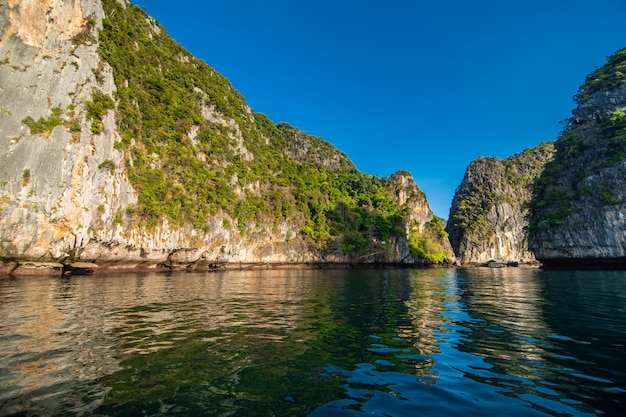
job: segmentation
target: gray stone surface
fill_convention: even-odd
[[[77,35],[90,34],[96,39],[104,14],[100,0],[0,0],[0,114],[0,273],[58,273],[60,266],[86,262],[110,269],[165,268],[212,268],[226,263],[259,265],[278,264],[352,262],[332,253],[320,253],[299,233],[300,226],[284,219],[268,224],[261,223],[245,233],[224,224],[235,224],[229,213],[219,213],[201,230],[188,225],[181,227],[173,225],[164,220],[149,230],[135,223],[126,210],[137,202],[137,194],[129,182],[125,168],[127,157],[113,145],[121,139],[116,129],[115,111],[110,109],[103,119],[102,133],[93,134],[90,121],[85,119],[86,103],[92,98],[92,91],[99,90],[113,97],[116,89],[111,69],[98,55],[96,42],[77,41]],[[433,215],[424,196],[410,178],[402,177],[403,189],[418,199],[411,202],[412,219],[417,223],[430,220]],[[237,123],[207,106],[202,110],[205,119],[230,127],[239,152],[245,159],[250,157]],[[386,244],[384,258],[364,257],[356,261],[411,262],[406,238]],[[55,107],[61,107],[63,123],[48,132],[34,133],[23,121],[28,115],[35,120],[49,117]],[[319,161],[326,167],[338,166],[345,157],[331,154],[332,159]],[[306,143],[295,137],[293,154],[307,152]],[[81,130],[70,129],[77,121]],[[194,131],[187,134],[193,142]],[[408,202],[409,197],[398,195]],[[248,108],[248,117],[254,117]]]

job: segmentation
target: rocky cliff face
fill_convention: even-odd
[[[547,214],[547,219],[539,222],[536,233],[533,237],[531,246],[539,260],[548,268],[570,269],[579,268],[595,268],[626,269],[626,210],[624,201],[626,197],[626,162],[622,161],[611,167],[602,169],[599,173],[586,176],[575,185],[582,191],[582,195],[575,197],[571,195],[564,196],[565,199],[572,199],[565,215],[557,214],[558,218],[554,218]],[[552,197],[547,196],[547,202]]]
[[[392,200],[406,211],[403,219],[404,227],[404,236],[408,236],[408,242],[403,240],[397,250],[401,262],[428,265],[438,262],[449,264],[454,261],[454,253],[447,234],[444,229],[444,221],[435,216],[430,209],[425,195],[418,187],[408,171],[399,171],[390,177],[386,185]]]
[[[467,169],[463,180],[456,192],[453,200],[447,229],[454,251],[460,262],[467,264],[480,264],[497,259],[502,259],[508,262],[520,262],[529,263],[536,260],[528,248],[527,229],[528,221],[528,204],[532,196],[534,182],[542,171],[546,162],[552,157],[553,148],[550,142],[502,160],[495,158],[480,158],[472,162]]]
[[[299,263],[423,263],[429,259],[415,255],[408,235],[434,219],[424,196],[407,174],[387,183],[357,172],[348,158],[328,143],[283,124],[275,125],[261,114],[253,113],[229,82],[173,42],[161,27],[135,6],[116,0],[1,0],[0,15],[0,272],[20,274],[101,268],[211,268],[225,265]]]
[[[548,268],[626,268],[626,78],[626,48],[609,57],[607,64],[590,74],[576,96],[578,104],[571,119],[556,143],[555,159],[547,165],[538,182],[532,206],[531,229],[531,248],[539,260]]]
[[[113,224],[113,213],[136,200],[133,189],[120,169],[99,169],[102,161],[110,161],[117,167],[123,155],[112,148],[116,135],[113,111],[104,115],[102,133],[93,135],[84,116],[87,102],[96,88],[110,95],[115,89],[110,67],[101,61],[95,40],[103,15],[101,4],[90,1],[7,1],[2,9],[0,55],[3,60],[0,66],[0,150],[0,187],[1,197],[0,243],[1,257],[6,260],[22,260],[26,268],[29,261],[58,262],[98,238],[114,242],[122,231]],[[41,123],[29,126],[23,122],[28,117]],[[5,269],[13,269],[18,263],[9,261]],[[100,79],[96,80],[94,71],[100,67]]]
[[[453,200],[448,228],[452,245],[460,261],[466,263],[482,263],[499,258],[509,261],[529,262],[537,259],[547,268],[626,268],[626,78],[626,48],[610,56],[606,64],[588,75],[575,98],[578,104],[564,130],[554,145],[546,144],[501,161],[494,158],[482,158],[472,162]]]

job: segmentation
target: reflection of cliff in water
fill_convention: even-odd
[[[175,413],[182,410],[191,415],[213,415],[232,414],[237,410],[252,408],[262,398],[286,407],[294,405],[278,401],[291,393],[286,387],[304,385],[310,368],[300,366],[307,361],[308,344],[316,343],[316,329],[309,318],[320,312],[311,313],[308,299],[314,287],[309,271],[233,271],[208,275],[178,274],[155,281],[155,276],[147,282],[137,281],[133,297],[136,301],[119,314],[121,320],[113,331],[121,341],[117,355],[124,369],[101,379],[112,390],[96,412],[108,415],[126,412],[151,414],[163,409]],[[311,386],[311,395],[317,395],[316,388]]]
[[[549,299],[552,303],[544,303],[543,307],[545,320],[560,334],[575,338],[587,339],[592,335],[600,338],[610,344],[617,343],[625,343],[624,336],[626,330],[621,322],[614,320],[626,314],[626,271],[546,271],[542,277],[541,288],[541,294],[544,299]],[[600,321],[602,326],[597,326]]]
[[[67,324],[64,317],[48,294],[55,284],[53,280],[38,278],[33,278],[28,281],[24,279],[15,280],[14,288],[0,286],[0,300],[5,304],[9,298],[21,298],[24,302],[7,310],[0,308],[3,327],[13,327],[19,330],[19,336],[9,341],[3,340],[0,346],[0,357],[2,361],[0,376],[0,387],[9,387],[27,399],[32,395],[39,396],[50,386],[59,382],[55,375],[74,366],[71,361],[59,356],[48,355],[47,351],[52,347],[56,349],[65,349],[68,344],[62,335],[67,331]],[[16,354],[11,342],[19,344],[25,352],[21,356]],[[30,357],[31,361],[26,361],[23,357]],[[0,406],[4,399],[0,394]]]
[[[447,303],[455,302],[457,297],[455,288],[454,271],[443,269],[432,269],[428,270],[416,270],[412,271],[410,279],[412,293],[406,304],[411,323],[401,329],[402,334],[411,337],[414,341],[414,348],[422,355],[427,357],[435,353],[439,353],[441,340],[440,333],[451,321],[445,317],[444,312],[447,308]],[[423,371],[428,371],[432,366],[432,361],[421,364]],[[422,367],[427,364],[427,368]]]
[[[103,414],[115,414],[124,410],[149,413],[166,404],[169,411],[182,407],[197,415],[225,415],[258,409],[261,415],[302,415],[331,399],[342,395],[345,378],[339,374],[328,375],[327,366],[350,370],[381,359],[374,345],[383,343],[408,344],[398,334],[398,328],[408,325],[406,302],[415,295],[409,280],[410,270],[336,271],[236,271],[190,279],[184,285],[170,285],[165,278],[158,289],[138,283],[132,296],[137,301],[119,314],[120,319],[113,331],[121,340],[118,356],[124,369],[101,379],[112,390],[98,411]],[[393,358],[397,371],[413,369],[411,361]],[[417,343],[420,334],[412,332],[410,344]],[[173,279],[185,279],[185,275],[175,275]]]
[[[534,371],[532,366],[525,366],[526,361],[540,361],[547,353],[543,345],[537,343],[537,336],[546,337],[552,333],[544,319],[542,310],[541,283],[538,278],[539,270],[526,268],[493,269],[488,267],[462,270],[461,276],[465,277],[459,284],[463,289],[462,297],[471,317],[478,320],[471,327],[473,333],[471,337],[474,341],[463,346],[474,354],[486,357],[495,367],[502,367],[501,373],[532,379]]]
[[[623,371],[626,360],[626,271],[546,271],[541,277],[543,297],[552,301],[543,305],[544,319],[554,331],[554,335],[550,338],[549,349],[553,354],[553,362],[572,369],[568,374],[570,383],[589,385],[588,389],[589,395],[578,400],[591,403],[594,407],[622,416],[626,407],[626,376]],[[585,359],[574,362],[561,357],[565,356]]]
[[[467,341],[459,346],[459,350],[483,357],[492,368],[487,371],[467,369],[466,376],[477,381],[501,386],[514,395],[531,402],[535,408],[548,404],[550,409],[573,405],[577,410],[594,414],[597,409],[619,409],[626,382],[621,367],[615,365],[614,358],[622,357],[625,361],[626,330],[623,325],[626,312],[626,275],[622,272],[609,273],[599,272],[544,271],[536,269],[521,268],[493,269],[477,268],[459,270],[459,282],[463,302],[472,319],[466,324],[471,330]]]

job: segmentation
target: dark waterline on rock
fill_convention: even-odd
[[[390,416],[547,415],[623,415],[626,407],[626,272],[542,271],[534,268],[469,269],[299,270],[228,271],[205,274],[156,274],[52,278],[20,277],[0,279],[0,416],[54,415],[243,416],[317,416],[386,415]]]

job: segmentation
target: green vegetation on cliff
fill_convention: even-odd
[[[536,183],[535,195],[531,205],[533,214],[531,218],[530,227],[531,234],[536,233],[538,227],[552,227],[562,224],[570,213],[570,208],[573,202],[579,200],[582,196],[590,194],[592,190],[580,182],[585,178],[597,173],[601,170],[624,160],[626,153],[626,118],[624,112],[617,112],[612,115],[602,119],[592,125],[572,125],[565,129],[555,144],[556,153],[554,160],[550,162]],[[599,198],[611,199],[604,190]]]
[[[456,192],[453,203],[448,224],[448,229],[451,243],[457,254],[461,256],[470,247],[482,247],[496,232],[496,227],[504,227],[504,224],[497,225],[498,222],[505,222],[498,213],[498,207],[506,204],[513,208],[525,208],[530,200],[534,183],[541,173],[546,163],[551,157],[553,153],[553,143],[545,143],[533,148],[529,149],[503,160],[490,157],[482,158],[472,161],[466,172],[464,180]]]
[[[126,221],[152,228],[164,219],[181,226],[190,224],[197,228],[205,228],[209,219],[218,214],[231,219],[243,235],[261,224],[270,225],[288,219],[320,249],[337,249],[350,253],[364,249],[370,242],[404,234],[405,207],[394,203],[386,187],[386,181],[357,171],[347,157],[326,141],[303,132],[285,123],[275,124],[262,114],[253,112],[229,81],[204,62],[195,58],[168,36],[164,28],[133,4],[123,7],[116,0],[103,0],[106,15],[99,36],[99,50],[104,61],[111,65],[117,89],[114,96],[121,142],[114,145],[125,152],[128,177],[138,193],[138,202],[126,215]],[[92,130],[97,133],[102,110],[113,106],[106,98],[94,91],[93,102]]]
[[[577,94],[574,98],[579,105],[588,101],[594,93],[601,91],[611,91],[623,84],[625,80],[624,76],[626,73],[626,47],[609,56],[605,65],[596,69],[587,76],[584,83],[580,86]]]
[[[531,207],[531,215],[529,228],[531,235],[535,235],[542,229],[547,229],[564,224],[571,211],[572,206],[582,198],[592,197],[601,204],[621,204],[621,198],[614,196],[611,187],[607,184],[592,187],[583,180],[626,159],[626,115],[624,111],[626,95],[626,49],[622,49],[609,57],[607,63],[587,76],[576,97],[579,107],[574,112],[575,116],[568,120],[563,131],[555,144],[555,157],[547,166],[537,181]],[[595,98],[591,97],[597,93],[605,93]],[[609,99],[609,95],[616,96]]]
[[[410,251],[413,256],[419,258],[423,258],[431,261],[440,262],[451,258],[449,250],[441,243],[448,238],[448,234],[444,229],[444,220],[435,216],[431,221],[427,222],[422,232],[412,231],[409,236]]]
[[[33,116],[28,116],[21,121],[25,125],[29,127],[31,134],[48,134],[57,126],[63,124],[62,114],[63,110],[58,106],[51,109],[51,115],[45,118],[41,117],[36,121],[31,117]]]

